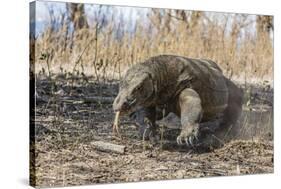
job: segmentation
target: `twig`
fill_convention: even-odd
[[[201,168],[186,168],[193,171],[199,172],[203,173],[201,172],[214,174],[221,175],[226,175],[227,173],[227,172],[222,170],[216,169],[207,169],[205,170]]]
[[[76,68],[76,67],[81,60],[81,59],[83,55],[90,45],[92,43],[93,39],[90,40],[90,41],[83,50],[81,54],[80,54],[78,58],[75,62],[75,65],[74,65],[72,73],[74,74],[74,72]]]
[[[168,12],[167,15],[168,13],[168,17],[169,16],[176,19],[181,21],[186,22],[186,20],[184,20],[184,19],[177,16],[173,15],[172,14]]]

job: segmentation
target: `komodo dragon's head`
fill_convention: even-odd
[[[146,72],[145,71],[133,66],[131,69],[129,69],[120,83],[119,88],[119,92],[117,96],[114,101],[113,106],[114,111],[119,111],[122,115],[126,115],[136,111],[137,110],[141,107],[145,107],[149,106],[152,102],[154,95],[154,89],[153,80],[150,73]]]

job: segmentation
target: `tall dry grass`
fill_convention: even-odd
[[[257,20],[254,15],[249,15],[218,13],[213,13],[190,11],[170,10],[148,9],[147,14],[145,14],[134,21],[135,27],[133,32],[128,32],[131,23],[124,22],[124,15],[120,14],[118,19],[114,18],[114,13],[100,15],[100,7],[96,9],[97,15],[93,21],[91,19],[92,25],[70,32],[70,26],[71,22],[65,21],[64,16],[54,16],[50,17],[50,23],[43,33],[36,38],[35,43],[35,54],[36,72],[40,72],[48,69],[48,65],[51,72],[74,72],[92,75],[99,80],[106,80],[114,78],[120,78],[126,69],[133,64],[143,61],[149,57],[161,54],[172,54],[185,56],[193,58],[200,58],[211,59],[218,63],[223,69],[227,76],[237,79],[249,80],[254,78],[258,78],[262,80],[271,80],[273,73],[273,45],[271,33],[263,29],[258,32],[255,27]],[[59,26],[55,30],[52,23],[59,23]],[[46,57],[48,57],[49,64],[46,63]],[[103,22],[105,18],[107,20],[106,24]],[[115,7],[111,7],[113,11]]]

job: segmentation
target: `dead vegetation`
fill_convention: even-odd
[[[142,61],[152,56],[163,54],[175,54],[195,58],[211,59],[218,63],[228,77],[248,82],[254,79],[271,81],[273,72],[273,18],[269,16],[260,16],[241,14],[213,13],[208,12],[142,8],[131,8],[131,14],[136,13],[135,17],[127,18],[121,7],[92,5],[93,15],[87,20],[83,5],[69,5],[66,13],[55,14],[53,9],[49,8],[49,24],[41,34],[35,40],[35,49],[36,73],[44,69],[57,73],[65,71],[87,74],[94,77],[98,80],[119,79],[126,68],[131,65]],[[49,57],[49,67],[41,55]],[[69,29],[72,22],[75,28]]]
[[[175,141],[180,129],[168,127],[175,122],[169,121],[163,129],[163,138],[155,143],[145,142],[139,139],[137,126],[128,117],[122,117],[119,124],[122,139],[114,135],[112,128],[114,120],[114,113],[112,109],[112,101],[118,90],[117,82],[103,83],[97,83],[94,78],[88,78],[87,84],[83,77],[67,78],[57,77],[53,82],[48,79],[37,78],[37,86],[35,130],[35,139],[33,145],[34,158],[36,185],[41,186],[61,186],[100,183],[130,182],[135,181],[217,176],[268,173],[273,173],[273,146],[272,139],[273,135],[272,112],[272,107],[268,101],[272,102],[272,90],[266,91],[262,88],[256,88],[254,93],[249,94],[252,100],[249,105],[244,104],[244,112],[240,122],[239,135],[237,139],[225,145],[221,148],[208,151],[202,151],[194,149],[189,149],[184,146],[178,146]],[[101,98],[107,98],[103,101],[89,100],[93,97],[98,100],[99,94]],[[104,149],[104,144],[111,146]],[[71,80],[72,86],[68,85]]]
[[[35,82],[35,93],[36,105],[34,121],[35,133],[31,145],[31,176],[33,184],[37,186],[58,186],[155,180],[199,177],[267,173],[273,173],[273,46],[272,42],[273,24],[273,17],[235,14],[198,12],[194,11],[146,9],[136,9],[138,19],[130,21],[124,19],[124,14],[120,8],[93,5],[94,15],[87,19],[84,6],[67,4],[67,13],[56,14],[49,6],[49,24],[41,34],[36,37],[32,36],[30,45],[31,77]],[[138,139],[136,125],[127,118],[122,118],[119,123],[122,140],[112,134],[113,117],[112,102],[118,91],[118,82],[125,70],[130,66],[158,54],[174,54],[197,58],[207,58],[216,61],[223,69],[225,74],[239,83],[245,92],[243,111],[239,124],[239,135],[234,141],[225,144],[222,148],[204,152],[188,149],[184,146],[175,145],[175,139],[179,131],[177,128],[161,127],[161,140],[153,144]],[[124,147],[124,153],[119,154],[114,152],[115,146],[108,147],[110,151],[99,150],[100,146],[94,142],[100,142],[118,145]],[[132,31],[130,25],[134,26]]]

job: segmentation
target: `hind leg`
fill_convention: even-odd
[[[179,109],[181,120],[181,132],[179,136],[177,138],[177,143],[180,144],[185,143],[188,145],[193,145],[195,139],[198,139],[199,131],[199,123],[201,119],[202,115],[202,111],[201,100],[198,94],[194,90],[190,89],[184,89],[179,96],[178,103],[179,101]]]
[[[242,108],[243,107],[238,104],[234,103],[230,103],[232,104],[225,110],[224,114],[224,118],[220,128],[216,133],[216,135],[224,141],[226,142],[232,139],[236,138],[239,133],[239,127],[238,122],[237,122],[241,114]]]
[[[243,94],[242,90],[237,87],[234,83],[227,79],[227,83],[229,91],[229,95],[228,106],[224,112],[224,115],[221,130],[216,134],[225,141],[229,140],[236,137],[238,133],[239,128],[237,124],[237,122],[241,114],[242,110],[243,98]]]
[[[239,126],[237,122],[238,121],[241,114],[243,101],[243,94],[242,90],[237,87],[234,83],[227,79],[226,80],[227,85],[229,91],[228,104],[227,108],[224,111],[221,118],[222,119],[219,123],[219,126],[214,130],[215,131],[210,133],[206,133],[202,141],[202,142],[205,146],[209,146],[213,148],[221,147],[224,144],[238,135],[239,131]]]

